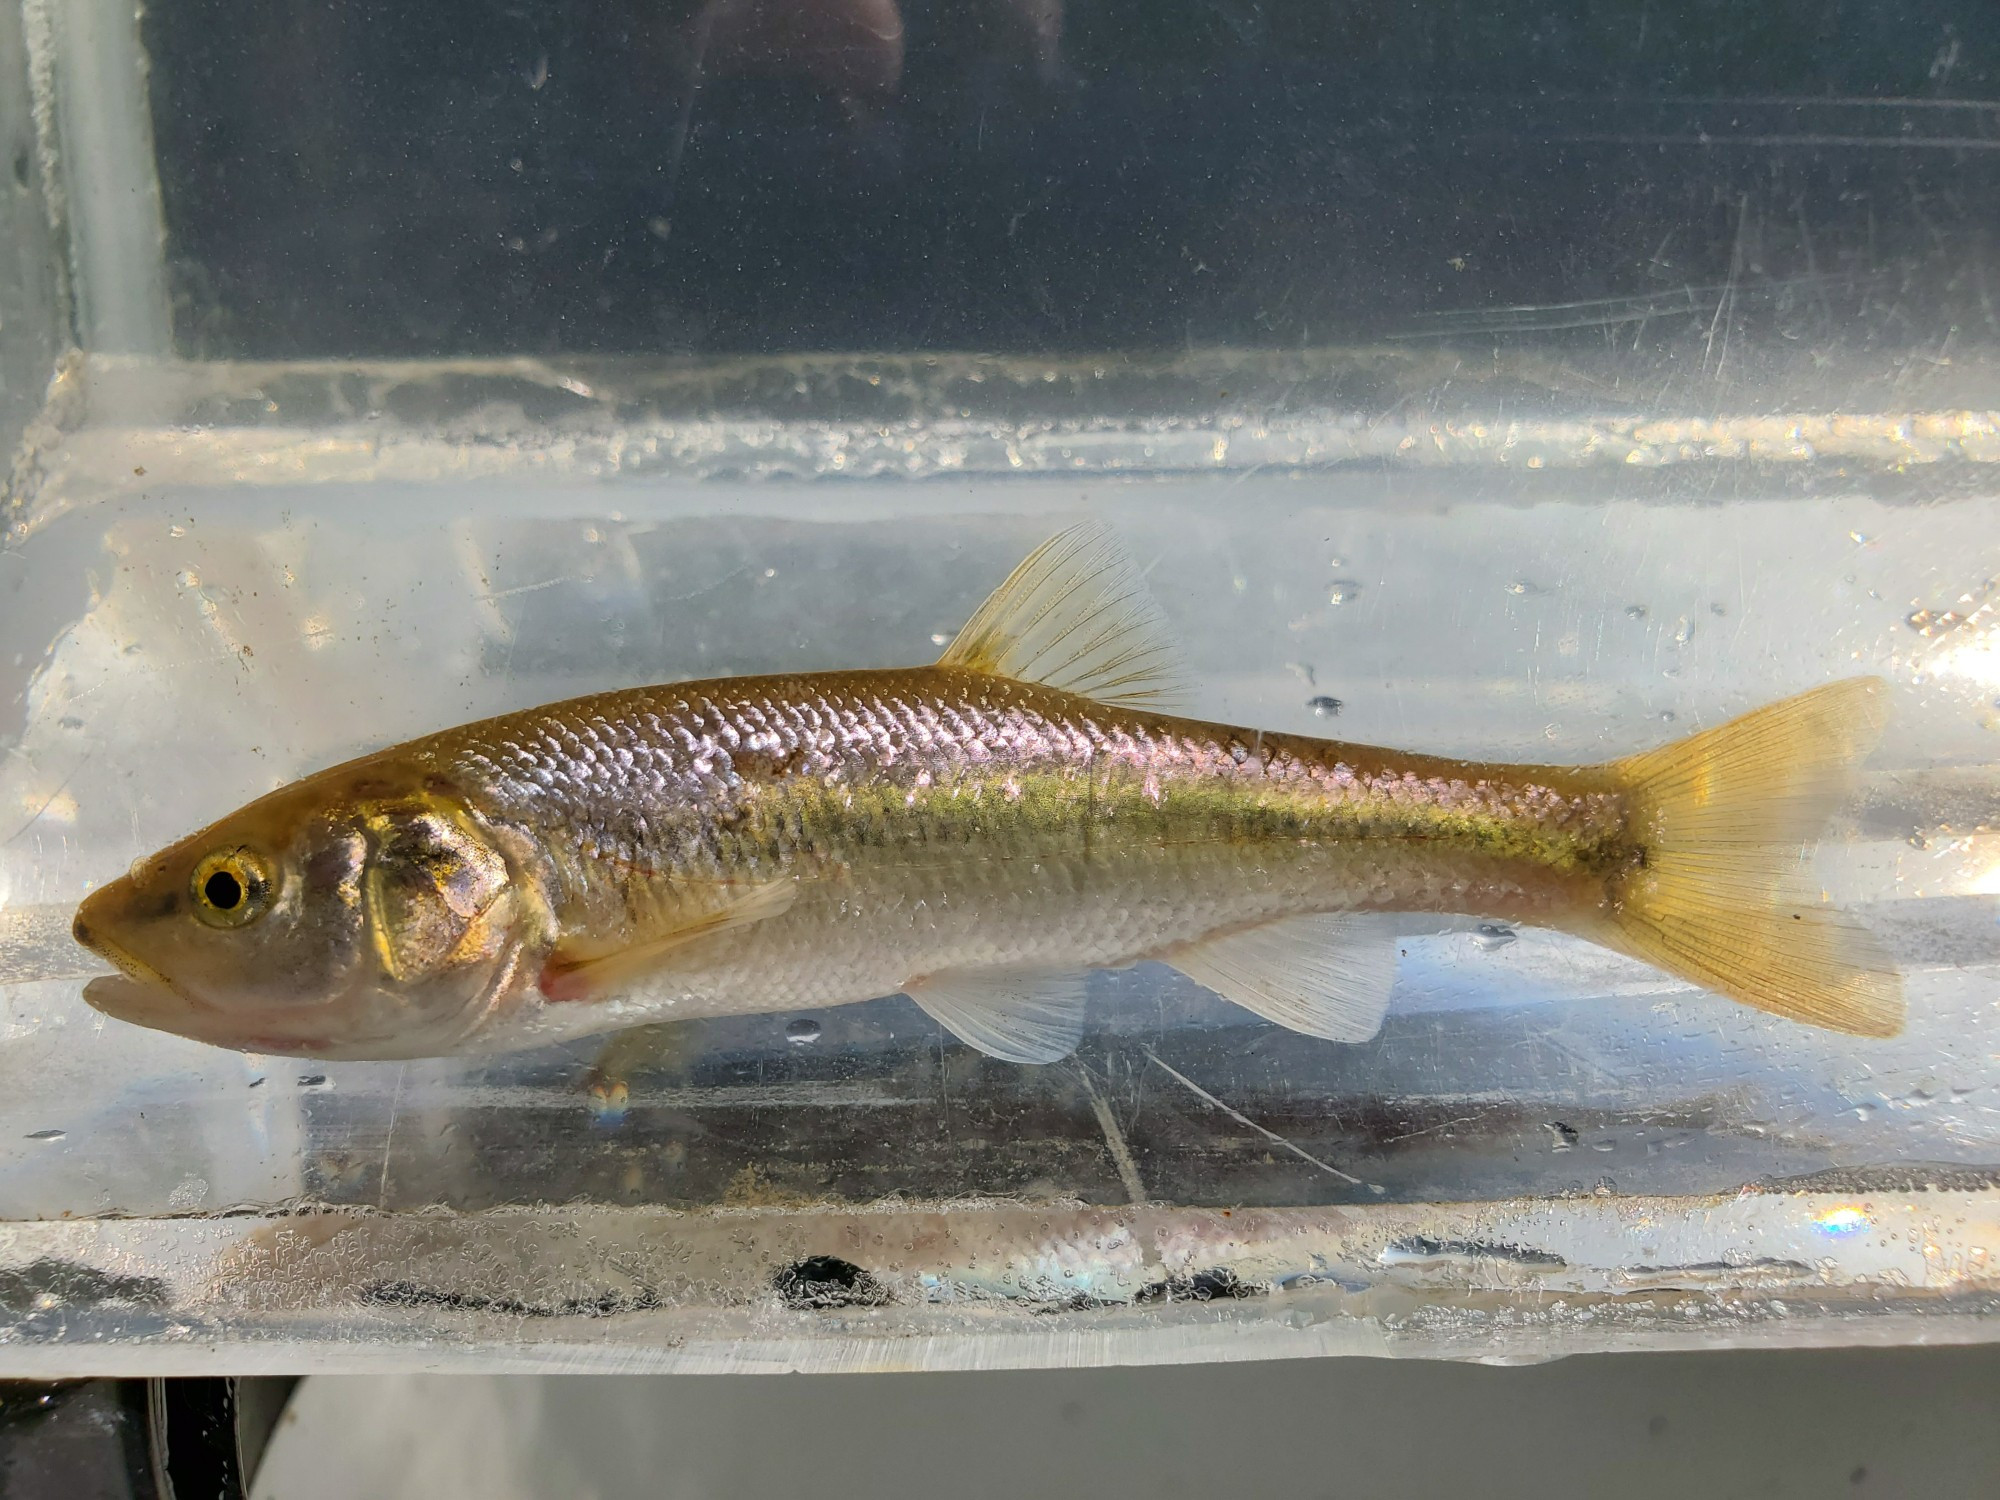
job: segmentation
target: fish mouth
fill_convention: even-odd
[[[88,921],[88,902],[72,922],[72,936],[82,946],[114,965],[121,974],[95,978],[85,985],[82,998],[93,1008],[113,1017],[168,1030],[167,1017],[209,1009],[177,987],[163,973],[104,934]]]
[[[187,1003],[165,981],[147,981],[122,975],[97,977],[84,985],[83,998],[93,1009],[117,1019],[160,1029],[178,1029],[169,1023],[177,1019],[184,1022],[189,1013]]]
[[[171,990],[172,986],[162,973],[89,925],[84,915],[80,913],[72,924],[72,936],[79,944],[112,964],[128,979],[142,985]]]

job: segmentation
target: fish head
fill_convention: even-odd
[[[318,777],[273,794],[146,859],[83,901],[73,922],[74,937],[122,971],[87,985],[84,998],[98,1010],[131,1022],[240,1050],[333,1058],[411,1057],[453,1051],[505,997],[525,946],[524,897],[500,843],[449,790],[418,778]]]

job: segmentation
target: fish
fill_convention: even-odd
[[[663,1022],[810,1010],[902,994],[970,1048],[1013,1064],[1049,1064],[1071,1054],[1084,1034],[1086,975],[1154,959],[1270,1023],[1335,1043],[1363,1043],[1381,1031],[1410,914],[1445,914],[1572,933],[1740,1004],[1817,1028],[1877,1039],[1898,1034],[1906,1014],[1900,973],[1877,939],[1809,886],[1809,854],[1886,724],[1886,689],[1875,677],[1833,681],[1660,748],[1591,766],[1481,763],[1182,718],[1180,653],[1138,569],[1107,527],[1088,522],[1055,535],[1020,563],[930,666],[724,678],[608,691],[442,731],[306,776],[144,860],[81,901],[73,937],[119,971],[90,981],[84,999],[106,1015],[231,1049],[333,1060],[511,1052]]]

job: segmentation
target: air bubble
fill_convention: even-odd
[[[791,1021],[785,1027],[785,1037],[788,1042],[797,1046],[810,1045],[819,1041],[822,1035],[822,1026],[818,1021],[808,1018],[799,1018]]]

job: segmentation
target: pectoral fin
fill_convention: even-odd
[[[1397,958],[1394,927],[1378,914],[1335,913],[1286,919],[1181,947],[1161,955],[1162,960],[1222,997],[1293,1031],[1339,1042],[1365,1042],[1380,1030],[1394,981]]]
[[[551,1002],[606,998],[646,975],[677,950],[696,940],[782,914],[795,902],[798,884],[790,878],[753,884],[718,887],[714,900],[676,904],[673,917],[649,927],[632,941],[610,944],[580,939],[564,939],[546,961],[539,983],[540,990]]]
[[[943,1027],[973,1048],[1003,1061],[1028,1064],[1055,1062],[1073,1052],[1083,1033],[1084,983],[1083,975],[1011,968],[946,971],[907,984],[905,992]]]

